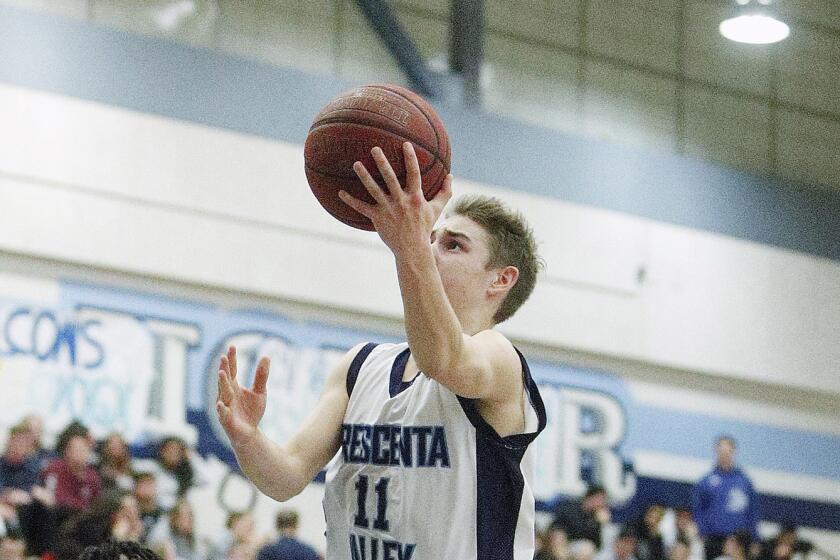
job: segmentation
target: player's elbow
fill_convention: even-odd
[[[257,485],[260,490],[272,499],[281,502],[285,502],[301,493],[309,483],[313,480],[319,469],[312,465],[293,450],[288,448],[283,448],[284,461],[277,464],[277,468],[270,474],[270,479],[264,476],[262,485]]]
[[[262,487],[258,485],[258,488],[269,497],[279,502],[285,502],[300,494],[314,477],[307,478],[293,474],[285,476],[279,477]]]
[[[291,499],[300,494],[305,486],[301,487],[292,489],[286,488],[278,489],[270,492],[266,492],[266,495],[271,498],[278,502],[285,502]]]

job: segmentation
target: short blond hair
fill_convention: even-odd
[[[462,215],[474,221],[488,233],[490,240],[490,256],[486,265],[487,269],[509,266],[515,266],[519,272],[518,279],[498,308],[493,317],[494,324],[498,324],[510,318],[530,296],[534,289],[539,271],[543,266],[543,260],[538,256],[537,244],[532,230],[521,213],[511,209],[498,198],[480,195],[468,195],[456,199],[448,211],[448,215]]]

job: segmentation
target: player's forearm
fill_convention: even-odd
[[[285,501],[300,493],[311,480],[303,463],[290,453],[270,440],[261,432],[257,432],[257,436],[245,444],[235,445],[234,450],[238,462],[243,472],[255,485],[261,492],[278,501]]]
[[[432,378],[436,378],[447,373],[452,364],[456,363],[463,349],[464,340],[461,325],[445,294],[431,249],[426,247],[409,255],[397,255],[398,278],[403,300],[405,325],[407,337],[414,358],[419,369]]]

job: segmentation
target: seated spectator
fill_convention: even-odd
[[[678,542],[681,541],[687,545],[689,549],[689,553],[688,560],[704,560],[705,554],[704,546],[699,534],[699,530],[692,513],[690,509],[684,507],[675,509],[676,538]]]
[[[174,437],[169,437],[162,442],[159,450],[158,459],[165,473],[172,477],[176,484],[174,495],[179,498],[185,496],[190,487],[194,485],[194,471],[189,457],[187,444],[181,439]]]
[[[569,549],[571,560],[592,560],[595,558],[597,551],[593,542],[585,539],[570,542]]]
[[[163,560],[155,552],[134,542],[116,541],[108,541],[95,546],[89,546],[79,556],[78,560]]]
[[[26,427],[29,431],[33,441],[34,449],[33,454],[39,465],[39,470],[45,468],[50,461],[56,458],[52,450],[45,448],[42,441],[43,435],[44,422],[42,417],[36,414],[28,414],[22,419],[21,424]]]
[[[11,428],[4,452],[0,460],[0,501],[8,504],[19,505],[32,502],[30,492],[37,482],[40,469],[38,461],[34,455],[34,441],[30,432],[26,426],[19,424]]]
[[[159,505],[157,497],[157,483],[154,474],[147,472],[141,472],[134,475],[134,490],[133,495],[136,501],[139,515],[143,528],[141,532],[140,542],[145,543],[151,530],[160,520],[165,513]]]
[[[716,560],[749,560],[750,556],[749,553],[752,542],[752,534],[748,531],[740,531],[726,537],[723,544],[723,554]]]
[[[95,448],[95,441],[90,433],[89,429],[84,424],[77,420],[73,420],[65,427],[57,437],[55,447],[55,458],[60,458],[61,454],[60,450],[64,448],[69,439],[76,436],[82,436],[87,439],[92,450]]]
[[[156,551],[161,551],[164,558],[174,555],[177,560],[204,560],[208,557],[206,544],[197,538],[194,527],[194,517],[192,507],[185,498],[179,498],[175,503],[171,511],[153,527],[147,539],[148,546]]]
[[[548,529],[543,538],[543,547],[541,551],[535,555],[535,560],[570,560],[571,556],[568,538],[564,530],[557,526],[552,525]]]
[[[0,459],[0,519],[6,528],[23,534],[31,552],[37,554],[42,553],[46,545],[43,536],[49,534],[51,529],[51,514],[49,510],[53,505],[52,494],[44,488],[36,484],[38,480],[40,467],[34,451],[34,440],[29,429],[22,423],[11,429],[4,454]]]
[[[662,520],[665,513],[665,508],[660,504],[651,504],[645,510],[641,518],[635,522],[633,528],[638,536],[638,542],[636,553],[638,560],[666,560],[665,548],[663,538],[660,532],[659,525]]]
[[[119,433],[111,433],[99,444],[99,456],[98,471],[101,477],[104,491],[111,491],[132,492],[134,481],[132,476],[130,451],[124,438]]]
[[[262,548],[257,555],[257,560],[320,560],[320,555],[311,547],[298,540],[297,535],[299,519],[296,511],[282,510],[276,515],[276,527],[279,534],[278,540]]]
[[[18,533],[10,533],[0,537],[0,560],[25,560],[26,556],[26,545],[22,535]]]
[[[71,515],[60,527],[55,544],[55,553],[57,560],[76,560],[86,547],[97,545],[109,540],[134,539],[139,535],[140,524],[136,516],[136,510],[131,510],[131,501],[125,496],[116,495],[112,494],[98,499],[83,511],[79,511]]]
[[[552,525],[563,529],[571,542],[582,539],[592,541],[596,548],[600,550],[602,543],[602,526],[609,522],[610,516],[605,489],[598,485],[592,485],[587,490],[582,500],[569,501],[561,503],[555,510],[555,518]]]
[[[690,560],[690,555],[691,551],[689,545],[684,540],[678,539],[671,547],[669,551],[668,560]]]
[[[631,526],[625,526],[621,531],[614,541],[611,547],[607,547],[596,556],[596,560],[636,560],[635,552],[638,544],[638,536]]]
[[[216,555],[229,560],[254,560],[267,539],[259,537],[254,516],[249,512],[233,512],[228,515],[225,527],[226,531],[216,545]]]
[[[156,460],[139,460],[135,462],[135,469],[153,472],[157,480],[159,505],[166,511],[170,510],[178,498],[185,496],[187,492],[196,482],[195,472],[186,443],[179,437],[167,437],[159,443]]]
[[[798,540],[796,527],[789,524],[782,526],[778,535],[765,544],[759,556],[759,560],[791,560],[796,552],[800,552],[808,554],[813,547],[810,542]]]
[[[21,531],[17,510],[13,507],[6,504],[0,503],[0,537],[5,536],[11,533],[17,533]]]
[[[96,470],[89,464],[92,457],[92,447],[89,437],[73,428],[71,432],[63,434],[59,439],[56,450],[61,458],[52,461],[41,474],[43,485],[53,493],[57,507],[73,511],[80,511],[90,506],[99,496],[101,492],[101,480]]]
[[[144,527],[141,519],[139,515],[139,510],[137,502],[133,495],[124,493],[119,493],[120,508],[115,514],[112,525],[112,538],[122,541],[140,542],[143,532]]]

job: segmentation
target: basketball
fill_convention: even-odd
[[[406,174],[402,145],[407,140],[413,144],[420,167],[424,195],[427,200],[432,199],[442,186],[450,169],[451,153],[448,136],[440,119],[432,107],[420,96],[402,87],[390,84],[373,84],[357,88],[336,97],[317,114],[309,130],[304,147],[305,173],[312,192],[326,211],[343,223],[359,229],[373,231],[374,227],[370,220],[345,204],[337,195],[341,189],[358,199],[375,203],[351,167],[355,161],[361,161],[382,188],[387,189],[371,154],[371,148],[380,146],[404,187]]]

